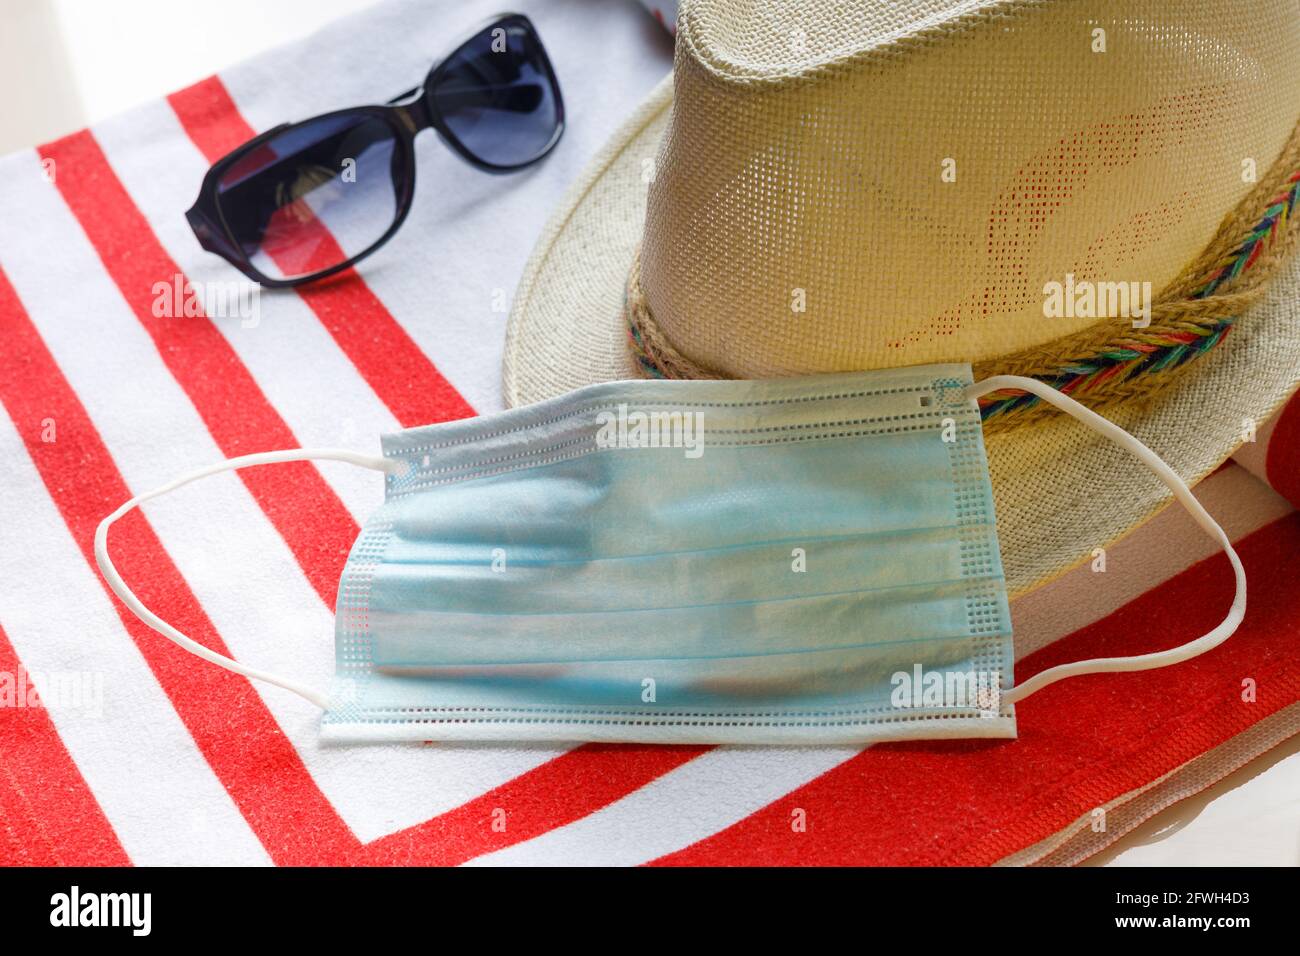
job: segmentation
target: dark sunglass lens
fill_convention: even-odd
[[[323,271],[368,250],[385,235],[397,216],[399,192],[396,133],[385,121],[364,113],[320,117],[291,127],[249,151],[224,172],[217,184],[217,205],[235,241],[259,272],[274,279],[293,279]]]
[[[446,125],[466,150],[484,162],[499,166],[517,166],[538,158],[553,144],[561,115],[560,100],[539,39],[523,22],[506,20],[488,28],[457,50],[446,62],[431,91],[433,102]]]

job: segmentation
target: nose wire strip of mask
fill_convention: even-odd
[[[1136,671],[1162,667],[1188,660],[1216,647],[1233,634],[1243,619],[1246,606],[1246,580],[1244,568],[1227,535],[1193,495],[1181,478],[1155,453],[1131,434],[1059,391],[1035,379],[1010,375],[988,377],[966,388],[965,396],[972,400],[988,393],[1005,389],[1017,389],[1032,393],[1133,454],[1152,471],[1183,505],[1202,528],[1221,545],[1228,557],[1235,575],[1236,592],[1227,616],[1217,627],[1199,638],[1168,650],[1133,656],[1090,659],[1051,667],[1002,694],[1002,702],[1012,704],[1048,685],[1069,677],[1099,673]]]
[[[369,456],[343,449],[290,449],[235,457],[194,471],[158,488],[134,497],[100,522],[94,538],[94,550],[97,563],[110,588],[136,616],[153,629],[195,655],[237,674],[262,680],[298,694],[323,709],[329,706],[329,695],[292,679],[249,666],[217,653],[189,637],[159,617],[141,602],[124,582],[108,555],[107,534],[112,524],[143,503],[207,476],[251,466],[307,460],[335,460],[386,473],[401,471],[407,467],[404,463],[375,456]]]

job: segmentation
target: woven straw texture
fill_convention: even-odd
[[[1094,323],[1096,316],[1045,318],[1043,286],[1050,281],[1139,281],[1159,291],[1205,248],[1220,222],[1252,188],[1241,176],[1244,157],[1266,170],[1291,134],[1300,111],[1300,39],[1294,3],[1268,0],[1242,7],[1220,0],[1138,5],[1114,0],[1041,4],[799,4],[751,1],[688,5],[682,23],[675,75],[677,106],[649,196],[641,279],[662,332],[687,356],[726,375],[758,377],[960,360],[974,363],[1062,337]],[[1094,52],[1093,29],[1105,30],[1106,53]],[[955,183],[941,180],[946,158],[954,161]],[[806,311],[791,309],[800,288]]]
[[[686,357],[727,377],[757,377],[959,360],[996,371],[998,357],[1052,349],[1055,340],[1111,325],[1122,334],[1130,319],[1044,316],[1045,282],[1147,282],[1155,299],[1208,245],[1256,186],[1242,175],[1249,161],[1262,179],[1284,151],[1300,117],[1300,23],[1294,3],[1266,0],[1243,10],[1226,0],[1140,5],[1105,0],[987,3],[854,4],[696,1],[683,10],[674,73],[595,161],[543,235],[516,296],[506,351],[506,401],[531,402],[595,381],[636,376],[623,305],[629,270],[640,249],[640,283],[659,331]],[[1067,421],[1039,415],[1030,427],[991,431],[988,440],[1008,582],[1017,593],[1049,579],[1139,523],[1165,501],[1165,491],[1126,457]],[[1236,320],[1233,333],[1162,387],[1105,408],[1192,481],[1212,469],[1240,443],[1244,424],[1265,419],[1300,378],[1299,273],[1290,259],[1277,268],[1265,301]],[[949,159],[955,161],[955,183],[941,177]],[[1098,29],[1105,31],[1106,52],[1094,52]]]

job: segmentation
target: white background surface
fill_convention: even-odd
[[[0,109],[0,154],[46,141],[197,81],[253,53],[304,36],[333,18],[368,5],[366,0],[23,0],[0,0],[0,89],[7,91]],[[1300,865],[1300,738],[1296,738],[1207,791],[1157,816],[1094,861],[1114,865],[1192,864]]]

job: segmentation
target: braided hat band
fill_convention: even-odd
[[[1034,377],[1066,393],[1099,404],[1146,395],[1169,383],[1173,373],[1214,348],[1229,333],[1235,319],[1263,296],[1271,278],[1292,251],[1299,228],[1293,214],[1300,195],[1300,125],[1279,157],[1256,187],[1222,223],[1210,245],[1163,291],[1152,306],[1149,326],[1117,328],[1113,317],[1035,348],[978,363],[975,368],[977,379],[997,373]],[[638,369],[647,377],[681,379],[733,378],[692,361],[671,343],[656,322],[641,282],[640,249],[631,264],[625,291],[624,310],[630,347]],[[1033,420],[1043,409],[1037,397],[1024,391],[993,392],[979,400],[988,427],[1019,425]]]

